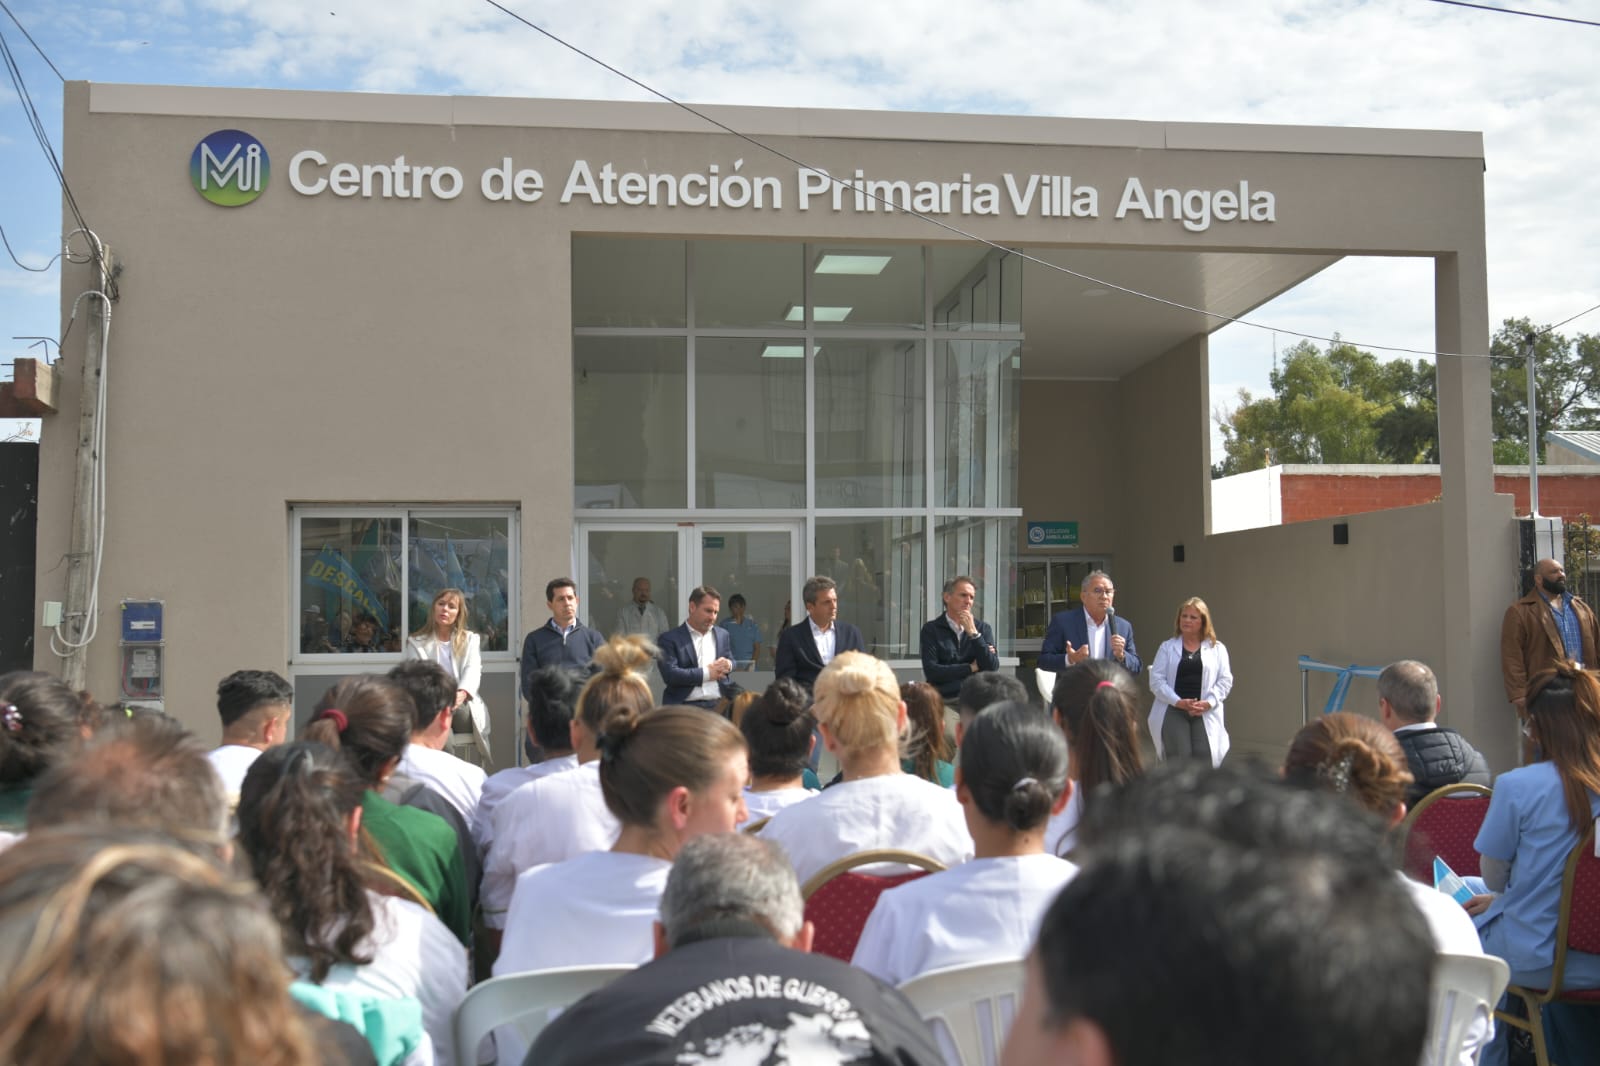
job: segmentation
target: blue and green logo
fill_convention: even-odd
[[[214,204],[226,207],[242,206],[256,200],[265,189],[270,173],[268,154],[260,141],[250,134],[237,130],[227,129],[217,131],[207,136],[196,145],[190,161],[190,173],[192,184],[202,197]]]

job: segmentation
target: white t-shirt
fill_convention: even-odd
[[[447,752],[413,743],[406,748],[398,767],[400,772],[432,788],[454,806],[469,826],[473,823],[486,778],[483,770]]]
[[[1072,792],[1067,803],[1060,812],[1052,814],[1047,827],[1044,848],[1047,853],[1063,857],[1069,855],[1075,847],[1076,835],[1082,816],[1082,789],[1074,780]]]
[[[504,800],[494,814],[491,846],[487,856],[480,898],[485,924],[490,928],[503,928],[518,876],[534,866],[560,862],[590,852],[607,850],[615,843],[621,827],[605,805],[599,781],[599,760],[594,760],[566,773],[556,773],[520,787]]]
[[[333,967],[321,985],[327,989],[391,998],[412,998],[420,1001],[427,1040],[407,1062],[450,1064],[452,1060],[452,1018],[467,990],[467,952],[453,934],[433,915],[417,903],[368,892],[376,924],[369,944],[374,961],[362,966],[342,964]],[[288,960],[298,976],[306,978],[310,968],[302,957]]]
[[[207,757],[221,779],[227,795],[236,799],[241,789],[243,780],[249,768],[262,753],[260,749],[243,745],[225,744],[209,752]]]
[[[504,799],[521,786],[550,775],[577,768],[578,764],[576,754],[549,759],[524,767],[512,767],[489,776],[484,783],[472,829],[480,854],[486,854],[493,839],[493,814]]]
[[[973,846],[960,805],[951,791],[913,775],[895,773],[839,783],[806,800],[778,811],[759,834],[785,848],[801,884],[833,861],[861,851],[882,848],[904,849],[920,853],[951,867],[972,858]],[[894,873],[904,869],[892,863],[861,868],[867,873]]]
[[[1463,955],[1484,955],[1474,922],[1462,906],[1452,898],[1434,888],[1397,873],[1427,922],[1437,950],[1441,953]],[[1488,1011],[1481,1011],[1469,1026],[1458,1066],[1474,1066],[1478,1059],[1479,1051],[1493,1035],[1492,1021]],[[1424,1058],[1422,1066],[1453,1066]]]
[[[747,786],[743,792],[747,809],[747,818],[736,827],[742,831],[746,825],[772,815],[785,808],[820,794],[817,791],[801,787],[756,791]]]
[[[929,971],[957,965],[1024,958],[1031,947],[1046,909],[1078,869],[1073,863],[1047,854],[979,859],[894,887],[881,894],[865,925],[851,962],[894,986]]]

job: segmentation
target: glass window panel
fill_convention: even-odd
[[[934,311],[934,327],[938,329],[992,331],[1020,331],[1022,259],[1016,254],[973,245],[940,245],[931,248],[929,269]]]
[[[810,298],[819,328],[884,327],[921,328],[925,322],[922,247],[911,245],[826,245],[807,245],[810,274]],[[822,321],[822,308],[836,309],[828,317],[836,316],[838,308],[849,308],[849,314],[832,322]]]
[[[696,506],[728,509],[805,507],[805,365],[800,337],[773,340],[700,338],[696,348]]]
[[[694,316],[697,329],[745,327],[796,329],[803,327],[804,244],[796,243],[720,241],[703,241],[692,243]]]
[[[916,658],[920,653],[918,637],[926,612],[924,519],[914,517],[867,517],[857,518],[819,518],[816,522],[816,574],[830,577],[838,584],[839,618],[859,626],[869,652],[890,659]],[[795,611],[794,618],[800,619],[802,611]]]
[[[1014,655],[1015,625],[1013,601],[1016,578],[1016,520],[1011,518],[940,517],[935,532],[935,559],[941,584],[958,576],[971,577],[977,590],[976,612],[994,628],[999,655]]]
[[[826,508],[851,507],[876,508],[922,506],[924,497],[925,395],[923,344],[913,341],[829,339],[821,343],[815,357],[816,423],[816,506]]]
[[[397,517],[306,517],[301,520],[299,552],[301,616],[300,653],[374,654],[401,651],[404,620],[401,610],[402,580],[401,521]]]
[[[510,574],[509,558],[510,516],[485,517],[414,516],[410,518],[408,548],[409,595],[407,632],[415,632],[427,623],[433,598],[444,588],[460,588],[466,603],[468,628],[479,635],[482,652],[503,652],[509,650]]]
[[[574,237],[572,244],[572,302],[573,325],[579,327],[686,327],[685,242],[680,240],[588,237]]]
[[[723,597],[717,623],[731,633],[736,671],[772,669],[778,631],[791,592],[792,533],[788,531],[723,531],[711,526],[700,527],[700,545],[703,580],[717,589]],[[736,595],[744,598],[743,620],[736,620],[733,599]]]
[[[654,639],[664,629],[679,623],[688,591],[680,589],[678,569],[678,531],[673,530],[613,531],[590,530],[587,534],[588,566],[588,588],[580,593],[579,616],[607,635],[640,633]],[[643,601],[643,606],[634,602],[635,588],[638,583]]]
[[[575,505],[581,508],[685,507],[687,500],[687,370],[685,341],[680,338],[656,338],[575,336],[574,340]]]
[[[935,343],[934,387],[935,479],[940,507],[1008,508],[1016,506],[1020,377],[1020,342],[942,341]]]

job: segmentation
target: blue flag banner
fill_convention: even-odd
[[[371,590],[345,558],[330,546],[324,545],[307,572],[307,579],[314,584],[337,591],[350,597],[357,609],[371,613],[377,620],[381,629],[387,630],[389,626],[387,613],[381,601]]]

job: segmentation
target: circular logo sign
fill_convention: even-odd
[[[1034,525],[1029,528],[1027,532],[1029,543],[1042,544],[1045,539],[1045,531],[1042,526]]]
[[[265,189],[270,173],[270,165],[266,150],[258,139],[243,131],[228,129],[217,131],[207,136],[196,145],[190,160],[190,175],[193,186],[202,197],[214,204],[226,207],[242,206],[256,200]]]

